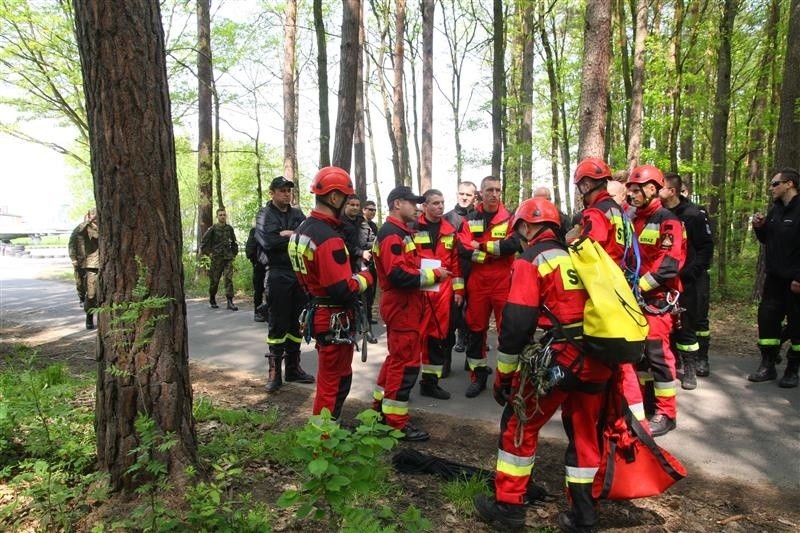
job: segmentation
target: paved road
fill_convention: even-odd
[[[775,382],[754,385],[743,378],[757,363],[757,358],[722,357],[714,353],[712,340],[712,377],[700,380],[700,387],[693,392],[680,391],[678,429],[659,439],[660,444],[681,459],[690,470],[699,469],[709,476],[772,484],[784,488],[800,489],[800,389],[779,389]],[[36,279],[44,274],[68,268],[66,259],[31,259],[0,257],[0,324],[10,321],[36,322],[64,333],[94,335],[90,332],[82,333],[83,321],[71,283]],[[252,321],[252,306],[240,302],[241,311],[210,310],[204,300],[187,301],[190,357],[193,361],[265,375],[266,326]],[[454,353],[454,373],[441,384],[454,394],[452,400],[442,401],[421,397],[415,392],[411,399],[412,415],[414,410],[427,410],[459,416],[499,422],[500,410],[487,392],[475,399],[466,399],[463,394],[468,382],[467,372],[462,371],[463,355]],[[355,374],[351,396],[367,401],[371,399],[372,386],[386,351],[385,336],[381,334],[379,344],[369,346],[369,361],[362,364],[357,353],[353,365]],[[303,367],[310,373],[316,372],[316,354],[311,344],[303,348]],[[544,429],[544,437],[565,438],[556,416]],[[490,352],[490,363],[494,364],[494,354]]]

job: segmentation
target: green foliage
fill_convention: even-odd
[[[474,509],[473,498],[476,495],[482,493],[489,494],[490,490],[485,479],[474,476],[465,477],[451,481],[443,485],[442,490],[442,494],[445,500],[453,504],[459,514],[468,514]]]
[[[83,513],[76,505],[87,495],[96,499],[105,499],[103,476],[93,470],[95,454],[92,406],[88,380],[68,375],[63,365],[51,365],[36,369],[41,363],[36,352],[20,345],[14,351],[13,355],[5,360],[0,375],[0,477],[16,495],[10,502],[0,507],[0,528],[14,528],[29,515],[35,516],[44,529],[68,529],[71,523]]]
[[[297,435],[297,443],[293,450],[293,455],[305,465],[301,490],[286,490],[277,501],[281,507],[297,506],[296,517],[309,517],[319,520],[325,518],[333,521],[339,529],[365,529],[372,530],[385,519],[392,517],[390,509],[377,511],[357,505],[373,494],[386,472],[377,466],[386,453],[396,446],[399,432],[379,422],[379,414],[371,409],[357,415],[361,424],[352,431],[341,427],[332,419],[329,411],[325,408],[320,415],[311,417],[308,423]],[[430,527],[423,518],[408,515],[421,528]]]

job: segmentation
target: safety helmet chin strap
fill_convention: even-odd
[[[334,191],[341,193],[344,199],[338,208],[328,201],[328,199],[331,193],[328,193],[318,201],[330,209],[336,214],[336,218],[340,218],[344,207],[346,203],[347,196],[339,191]]]
[[[545,231],[552,229],[550,224],[544,222],[542,226],[530,239],[526,239],[520,232],[519,237],[527,244],[533,241],[538,237]],[[526,222],[527,224],[531,224],[526,221],[522,220],[521,222]]]
[[[582,198],[584,206],[588,206],[588,196],[605,185],[607,184],[607,178],[597,179],[590,178],[590,180],[597,183],[596,185],[584,193],[582,194]]]

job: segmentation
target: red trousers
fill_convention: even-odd
[[[440,379],[445,359],[445,353],[449,346],[447,345],[453,296],[452,284],[449,279],[440,284],[439,292],[422,291],[422,299],[424,314],[422,331],[424,332],[421,346],[422,354],[422,369],[423,379],[426,374],[431,374]]]
[[[673,326],[673,318],[671,314],[653,315],[645,313],[650,328],[645,347],[645,359],[637,367],[642,394],[647,382],[652,380],[654,385],[656,404],[656,413],[664,414],[674,420],[677,415],[675,358],[670,346],[670,336]]]
[[[465,321],[469,332],[466,347],[466,355],[474,377],[474,369],[478,367],[486,367],[486,340],[491,313],[494,313],[497,331],[500,331],[503,309],[507,301],[510,284],[510,270],[506,268],[496,270],[480,269],[475,268],[468,279],[466,292],[467,298]]]
[[[318,367],[316,381],[316,392],[313,405],[313,415],[319,414],[323,408],[327,408],[337,420],[340,416],[343,405],[350,390],[352,379],[352,362],[354,350],[354,344],[321,344],[317,342],[315,346],[318,353]],[[316,308],[314,318],[314,336],[321,334],[329,330],[331,313],[342,311],[342,308]],[[348,314],[352,321],[352,312]]]

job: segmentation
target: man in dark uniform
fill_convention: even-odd
[[[462,181],[458,187],[456,207],[444,214],[444,219],[459,231],[464,217],[475,210],[475,203],[477,192],[477,187],[472,181]],[[455,337],[454,351],[461,353],[465,352],[465,346],[467,330],[463,314],[463,302],[459,305],[455,306],[451,313],[451,330],[449,338]],[[469,271],[471,254],[463,253],[460,262],[462,275],[466,283]],[[449,375],[451,366],[451,353],[447,352],[445,360],[442,377]]]
[[[234,291],[232,278],[233,272],[233,262],[238,252],[238,245],[233,228],[226,223],[227,217],[225,209],[217,209],[217,215],[218,223],[207,230],[201,241],[201,253],[210,256],[211,260],[209,275],[210,282],[209,291],[209,306],[214,309],[218,308],[216,298],[220,277],[224,275],[224,280],[227,303],[227,309],[234,311],[238,310],[233,301]]]
[[[342,326],[356,323],[354,312],[359,296],[374,281],[368,270],[352,273],[347,249],[339,230],[342,223],[339,214],[348,196],[353,194],[352,181],[347,172],[337,167],[325,167],[318,172],[311,183],[311,191],[315,196],[315,206],[310,215],[293,233],[288,246],[288,255],[297,278],[311,300],[310,334],[315,338],[319,361],[316,392],[312,414],[319,414],[324,407],[331,411],[333,418],[338,419],[352,383],[353,332]]]
[[[798,193],[800,186],[800,175],[797,170],[786,168],[775,173],[770,182],[770,190],[774,204],[765,216],[759,213],[754,215],[752,223],[756,236],[765,247],[765,258],[766,276],[758,311],[759,347],[761,354],[761,362],[756,372],[747,376],[751,382],[760,382],[777,379],[777,372],[775,366],[781,342],[781,326],[783,319],[787,319],[787,331],[791,344],[786,370],[778,386],[785,388],[798,387],[798,370],[800,366],[800,197]]]
[[[689,200],[679,194],[683,186],[681,177],[675,173],[666,173],[664,177],[665,185],[659,192],[662,205],[678,217],[684,225],[686,236],[687,251],[685,264],[679,273],[683,287],[679,304],[684,310],[680,316],[680,328],[673,331],[672,342],[683,363],[682,388],[686,390],[696,389],[696,379],[701,359],[700,346],[697,334],[700,310],[708,306],[706,299],[709,293],[708,274],[712,259],[714,246],[709,222],[706,213]],[[704,352],[704,368],[708,370],[707,352]]]
[[[253,271],[252,277],[253,287],[254,322],[265,322],[267,317],[263,313],[264,309],[258,310],[265,301],[265,291],[266,265],[262,260],[266,261],[266,254],[260,251],[255,235],[255,226],[250,229],[245,248],[246,256],[251,263]]]
[[[379,231],[375,249],[375,261],[382,292],[380,311],[387,328],[388,354],[381,367],[373,397],[375,409],[382,412],[388,425],[403,432],[403,440],[422,441],[430,439],[428,433],[410,423],[408,404],[410,393],[417,379],[420,369],[422,333],[425,327],[420,322],[423,316],[423,297],[420,289],[448,279],[449,272],[442,268],[421,268],[421,260],[413,240],[414,231],[407,226],[415,219],[418,204],[425,199],[416,195],[407,187],[401,186],[391,190],[387,200],[390,214]]]
[[[78,284],[78,290],[82,305],[86,313],[85,322],[86,329],[90,330],[95,329],[93,315],[89,311],[97,306],[97,288],[99,265],[99,234],[96,209],[92,208],[86,215],[83,222],[74,229],[69,241],[69,253],[74,269],[80,277],[80,284]]]
[[[378,227],[374,221],[377,210],[376,202],[368,199],[364,204],[362,211],[364,218],[360,228],[359,239],[361,247],[367,249],[371,250],[377,238]],[[373,283],[367,290],[365,294],[366,298],[367,315],[368,319],[371,324],[377,324],[377,320],[373,316],[373,307],[376,294],[377,283]],[[369,261],[367,265],[374,279],[377,279],[377,272],[373,261]]]
[[[267,342],[270,348],[265,356],[268,358],[268,379],[266,387],[267,392],[274,392],[283,384],[281,364],[285,358],[286,363],[285,382],[313,383],[315,379],[300,367],[300,348],[301,338],[298,319],[307,302],[306,296],[294,273],[287,250],[290,238],[298,226],[305,220],[305,216],[300,209],[291,206],[292,191],[295,184],[281,175],[273,179],[270,185],[271,199],[266,206],[260,209],[257,216],[256,239],[267,255],[269,267],[267,277],[269,313]]]

